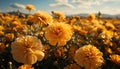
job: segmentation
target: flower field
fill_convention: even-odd
[[[0,69],[120,69],[120,19],[118,18],[105,18],[100,15],[90,14],[87,17],[83,18],[79,16],[73,16],[67,17],[63,12],[59,11],[51,11],[51,14],[48,13],[44,11],[39,11],[32,14],[27,14],[29,15],[23,14],[13,15],[6,13],[0,13]],[[33,9],[28,7],[32,5],[28,5],[27,8],[29,11]]]

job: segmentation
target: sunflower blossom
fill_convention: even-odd
[[[58,44],[58,46],[64,46],[68,40],[69,41],[71,39],[73,32],[72,28],[69,24],[61,23],[56,23],[49,25],[45,33],[45,36],[47,40],[48,40],[51,45],[55,45]]]
[[[33,64],[37,62],[37,60],[40,61],[44,58],[44,55],[42,45],[40,41],[40,39],[39,41],[36,37],[32,36],[21,36],[23,37],[19,37],[12,43],[11,48],[11,52],[14,59],[15,60],[18,62],[28,64]]]
[[[96,69],[102,65],[104,60],[103,61],[103,57],[101,56],[103,56],[102,52],[98,51],[100,50],[98,49],[94,46],[90,45],[86,45],[80,48],[76,51],[74,59],[76,62],[78,64],[83,67],[85,67],[85,69]]]

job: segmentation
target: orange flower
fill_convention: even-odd
[[[109,30],[115,30],[116,29],[114,25],[111,23],[107,22],[105,25],[105,27]]]
[[[2,26],[0,26],[0,31],[4,30],[4,27]]]
[[[120,65],[120,55],[114,54],[112,55],[110,55],[110,60],[115,63]]]
[[[101,56],[103,56],[102,52],[98,51],[100,50],[98,49],[94,46],[90,45],[86,45],[80,48],[76,51],[74,59],[77,63],[78,64],[83,67],[85,67],[85,69],[96,69],[100,66],[102,65],[103,61],[103,57]]]
[[[35,7],[33,5],[29,4],[26,6],[26,9],[30,11],[35,9]]]
[[[9,34],[5,34],[5,39],[8,41],[12,41],[14,38],[14,34],[12,33],[7,33]]]
[[[35,17],[33,17],[33,21],[36,23],[42,22],[46,24],[52,23],[53,21],[51,14],[50,16],[47,12],[41,11],[36,12],[33,16]]]
[[[89,21],[92,21],[96,19],[96,15],[92,13],[93,14],[89,14],[87,18]]]
[[[64,54],[67,50],[65,48],[61,47],[57,49],[54,53],[55,57],[61,57],[63,54],[64,56]]]
[[[105,47],[106,53],[109,54],[113,54],[112,49],[108,47]]]
[[[45,36],[47,40],[48,40],[50,44],[54,46],[55,45],[58,43],[58,46],[64,46],[68,40],[69,41],[71,39],[73,32],[72,28],[69,24],[61,23],[55,23],[50,25],[49,25],[45,33]]]
[[[27,19],[28,23],[28,24],[34,22],[34,19],[33,21],[34,16],[32,15],[28,15]]]
[[[23,36],[18,38],[12,43],[11,48],[12,49],[11,52],[12,54],[14,59],[18,62],[29,64],[33,64],[37,62],[37,60],[40,61],[44,58],[44,54],[42,50],[43,50],[42,47],[41,41],[36,38],[37,37],[31,36]]]
[[[106,29],[101,32],[103,33],[100,33],[100,37],[103,38],[110,39],[114,37],[114,32],[110,30],[106,30]]]
[[[19,26],[21,25],[20,21],[13,21],[12,24],[14,27]]]
[[[19,66],[18,69],[33,69],[35,68],[31,67],[31,65],[24,64],[24,65]]]
[[[82,35],[87,35],[88,31],[85,30],[78,26],[73,26],[73,29],[78,32]]]
[[[59,18],[60,19],[65,19],[66,17],[64,13],[60,11],[52,11],[52,13],[54,16]]]
[[[4,36],[4,32],[2,31],[0,31],[0,37],[3,36]]]

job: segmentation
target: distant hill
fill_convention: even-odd
[[[105,18],[110,18],[108,17],[113,18],[120,18],[120,14],[115,15],[103,14],[101,15]]]
[[[22,14],[24,13],[20,12],[13,11],[11,12],[7,12],[8,14],[15,15]]]
[[[23,14],[28,15],[28,14],[22,12],[16,11],[12,11],[10,12],[0,12],[0,13],[4,13],[3,14],[7,13],[11,15],[19,15]]]
[[[114,15],[106,14],[102,14],[102,17],[105,18],[120,18],[120,14]],[[83,18],[88,16],[90,14],[84,13],[80,14],[70,15],[68,15],[68,17],[71,16],[78,16],[83,17]],[[96,15],[97,17],[97,14]]]
[[[120,14],[114,15],[106,14],[102,14],[102,17],[105,18],[120,18]],[[90,14],[84,13],[80,13],[82,14],[79,14],[67,15],[67,17],[74,16],[78,16],[83,17],[83,18],[88,16]],[[18,11],[13,11],[9,12],[6,13],[13,15],[23,14],[28,15],[28,14]],[[2,13],[1,11],[0,13]],[[97,14],[96,15],[97,17]]]
[[[24,14],[24,13],[17,11],[12,11],[10,12],[5,12],[12,15]]]

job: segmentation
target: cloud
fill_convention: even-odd
[[[115,15],[116,14],[120,14],[120,9],[118,8],[112,8],[111,10],[111,7],[107,7],[109,6],[102,8],[101,11],[102,13],[107,14]]]
[[[104,7],[100,9],[98,8],[99,9],[89,8],[82,8],[82,7],[78,9],[73,10],[71,9],[63,10],[63,12],[67,15],[81,14],[84,13],[90,14],[91,13],[98,13],[100,10],[102,14],[108,14],[113,15],[120,14],[120,10],[118,6],[118,8],[116,7],[117,8],[112,8],[112,10],[110,6],[105,6],[107,7]]]
[[[68,3],[68,0],[55,0],[56,3],[50,4],[51,7],[60,6],[66,6],[71,8],[75,8],[72,4]]]
[[[111,1],[115,2],[120,1],[120,0],[72,0],[72,3],[75,3],[83,5],[99,5],[106,2],[111,2]]]
[[[74,3],[78,5],[78,7],[81,6],[89,6],[96,5],[100,5],[101,2],[97,0],[72,0],[72,3]]]
[[[12,4],[11,3],[10,7],[18,9],[25,9],[25,5],[16,3]]]
[[[69,7],[71,7],[66,4],[70,4],[71,5],[76,9],[72,10],[74,9],[63,8],[59,8],[59,10],[61,10],[67,15],[77,14],[84,13],[89,13],[87,14],[92,13],[98,13],[98,11],[101,11],[101,13],[106,14],[112,14],[110,15],[120,14],[120,12],[119,8],[120,8],[118,4],[120,1],[120,0],[55,0],[56,3],[52,4],[49,5],[53,7],[56,6],[64,6],[62,5]],[[111,2],[112,4],[113,5],[110,4]]]
[[[109,2],[113,2],[111,3],[115,2],[113,3],[117,2],[115,3],[120,2],[120,0],[72,0],[72,4],[75,4],[77,6],[75,7],[82,8],[87,8],[85,9],[90,8],[94,7],[92,6],[98,7],[96,6],[101,6],[106,3]]]
[[[120,1],[120,0],[99,0],[103,2],[114,1]]]

